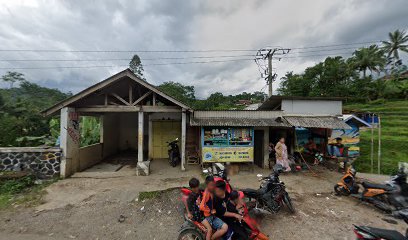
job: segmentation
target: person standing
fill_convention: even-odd
[[[283,137],[281,137],[275,147],[276,157],[276,163],[278,164],[280,164],[284,167],[286,172],[291,171],[291,169],[289,165],[289,161],[288,156],[287,147],[285,144],[285,138]]]

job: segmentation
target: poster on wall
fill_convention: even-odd
[[[203,157],[204,158],[202,158],[204,162],[253,162],[254,158],[253,159],[254,151],[253,147],[224,147],[226,148],[221,147],[217,148],[209,147],[205,147],[202,149]]]
[[[360,141],[359,131],[359,127],[356,123],[351,122],[346,123],[352,128],[350,129],[333,129],[332,133],[329,139],[329,144],[332,144],[336,142],[336,138],[340,138],[342,139],[342,143],[347,147],[348,147],[348,156],[351,157],[358,157],[360,154],[360,149],[358,145]]]

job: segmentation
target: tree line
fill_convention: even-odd
[[[328,57],[323,61],[318,63],[311,67],[306,68],[304,72],[299,74],[288,72],[281,79],[281,83],[278,91],[281,95],[302,96],[332,96],[352,98],[353,101],[369,101],[382,98],[391,99],[408,99],[408,70],[407,66],[403,64],[399,54],[402,52],[408,53],[408,35],[405,31],[397,30],[389,34],[389,41],[383,41],[381,45],[373,45],[355,50],[350,58],[344,58],[340,56]]]

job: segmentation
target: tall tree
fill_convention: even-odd
[[[383,50],[382,50],[376,45],[371,45],[370,47],[366,48],[362,48],[355,51],[354,50],[353,56],[351,59],[351,63],[354,67],[356,69],[363,72],[363,77],[366,78],[366,73],[369,69],[372,75],[373,70],[374,71],[378,73],[379,73],[381,69],[383,69],[386,63],[386,59],[385,59]]]
[[[408,53],[408,45],[406,44],[408,41],[408,35],[405,30],[397,30],[389,33],[389,40],[387,41],[382,41],[384,50],[388,53],[388,57],[393,57],[395,61],[400,60],[399,51],[402,51]]]
[[[192,106],[194,102],[195,98],[195,91],[194,86],[190,86],[184,85],[180,83],[169,81],[171,82],[165,82],[157,87],[165,93],[190,106]]]
[[[144,76],[144,69],[140,58],[136,53],[131,60],[129,64],[129,69],[141,79],[145,81],[146,81],[145,77]]]
[[[5,75],[2,76],[2,80],[10,85],[10,88],[13,88],[13,85],[17,82],[24,82],[25,80],[24,74],[17,72],[12,72],[8,71]]]

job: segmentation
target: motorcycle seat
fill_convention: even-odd
[[[406,240],[405,236],[404,236],[400,233],[398,231],[392,230],[383,229],[371,227],[364,226],[363,229],[368,232],[375,235],[376,237],[384,239],[402,240]]]
[[[256,197],[260,195],[261,195],[261,191],[259,190],[251,189],[247,188],[249,189],[243,189],[242,192],[243,192],[245,196],[250,197]]]
[[[366,188],[370,188],[383,189],[387,191],[390,191],[394,189],[394,188],[388,185],[382,184],[376,184],[367,182],[363,182],[362,185]]]

